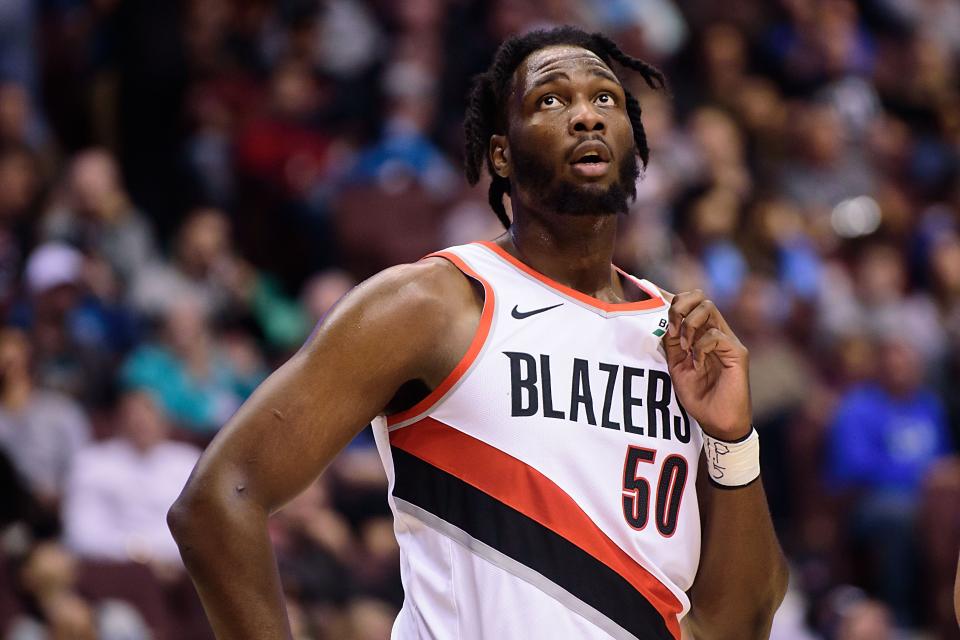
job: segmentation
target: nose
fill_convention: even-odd
[[[598,131],[603,131],[605,127],[603,117],[594,106],[591,102],[585,100],[580,103],[570,119],[569,128],[571,133]]]

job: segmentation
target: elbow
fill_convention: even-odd
[[[197,515],[196,511],[181,495],[168,510],[166,516],[166,522],[169,530],[175,540],[179,543],[182,539],[186,537],[188,531],[195,522]]]
[[[769,616],[771,624],[774,615],[779,608],[787,593],[789,586],[789,567],[787,561],[781,551],[778,558],[771,582],[771,600],[769,604]]]
[[[168,528],[181,550],[181,555],[185,554],[187,549],[195,547],[198,540],[202,538],[204,532],[209,532],[215,525],[215,521],[221,509],[220,501],[211,492],[203,490],[192,481],[187,484],[180,495],[167,512],[166,520]]]
[[[788,562],[781,551],[775,572],[774,585],[775,596],[774,611],[778,608],[787,594],[790,575]]]
[[[166,520],[168,528],[179,547],[184,561],[188,563],[188,557],[216,550],[217,541],[209,535],[211,531],[229,529],[236,532],[265,523],[268,512],[265,506],[253,500],[244,483],[230,483],[218,478],[191,478],[179,497],[168,510]]]
[[[771,631],[774,617],[787,592],[789,580],[789,567],[783,555],[779,553],[776,560],[765,575],[769,578],[756,583],[754,588],[737,593],[732,591],[727,593],[725,597],[714,598],[705,602],[695,602],[689,613],[686,623],[693,637],[720,640],[738,640],[768,638]]]
[[[169,509],[166,516],[167,527],[182,551],[192,537],[193,532],[202,529],[203,511],[194,500],[190,499],[182,493]]]
[[[789,584],[789,568],[786,560],[781,552],[771,572],[771,577],[765,593],[757,599],[757,606],[755,610],[755,619],[754,629],[758,638],[768,637],[777,611],[785,598]]]

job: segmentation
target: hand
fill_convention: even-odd
[[[748,351],[731,330],[714,303],[706,299],[701,289],[674,295],[670,308],[668,331],[663,340],[669,370],[679,402],[711,437],[732,442],[750,433],[752,416],[748,380]]]

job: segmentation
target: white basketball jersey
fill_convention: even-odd
[[[483,286],[485,298],[479,326],[467,353],[446,380],[412,409],[374,421],[374,435],[389,478],[389,501],[395,517],[405,601],[393,628],[394,639],[535,639],[598,638],[680,639],[679,620],[690,607],[685,592],[693,582],[700,556],[700,521],[695,485],[703,432],[677,402],[660,342],[667,325],[668,304],[654,285],[619,272],[649,294],[649,300],[609,304],[560,284],[533,270],[491,242],[458,246],[437,253]]]

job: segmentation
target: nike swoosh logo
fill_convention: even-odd
[[[559,304],[542,308],[524,312],[520,312],[518,309],[518,305],[515,305],[511,312],[512,317],[518,319],[523,319],[539,313],[541,313],[561,306],[565,303],[559,303]]]

